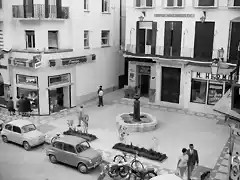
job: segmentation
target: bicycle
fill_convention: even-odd
[[[138,160],[137,161],[138,152],[136,151],[134,155],[133,161],[132,159],[129,164],[130,164],[131,169],[133,169],[137,171],[138,169],[138,171],[144,169],[144,167],[142,163]],[[127,153],[123,153],[123,155],[117,155],[114,157],[113,162],[118,163],[123,163],[127,162]]]

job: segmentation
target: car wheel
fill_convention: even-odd
[[[78,167],[78,171],[84,174],[86,174],[88,171],[88,169],[86,165],[82,163],[79,163],[77,169]]]
[[[5,137],[3,134],[2,139],[4,143],[8,143],[8,139],[6,135]]]
[[[27,151],[28,151],[32,148],[31,147],[28,142],[24,141],[23,144],[23,148]]]
[[[49,161],[50,159],[51,163],[56,164],[57,162],[57,160],[55,156],[53,155],[49,155]]]

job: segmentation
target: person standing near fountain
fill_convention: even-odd
[[[133,120],[136,121],[141,121],[140,118],[140,104],[139,97],[140,99],[139,95],[135,95],[134,100],[135,98],[134,105]]]

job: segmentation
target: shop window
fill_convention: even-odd
[[[25,30],[26,38],[26,46],[27,50],[29,48],[35,48],[35,32],[33,31],[27,30],[26,32]]]
[[[206,103],[207,81],[196,80],[192,80],[191,95],[191,102],[198,103],[206,104],[204,103]]]
[[[39,97],[38,90],[31,89],[21,88],[18,87],[17,90],[17,94],[19,97],[23,97],[28,99],[29,101],[30,99],[32,114],[39,114]]]
[[[223,92],[223,84],[219,84],[210,82],[209,84],[208,91],[208,105],[214,105],[222,98]]]
[[[17,74],[16,79],[17,77],[17,84],[25,84],[37,86],[38,82],[37,81],[37,77],[35,76],[29,76]]]
[[[58,49],[58,31],[48,31],[48,49]]]

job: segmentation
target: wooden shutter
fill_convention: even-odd
[[[140,36],[139,27],[140,23],[138,20],[136,23],[136,52],[139,52],[139,34]],[[131,38],[131,37],[130,36],[130,38]]]
[[[153,54],[154,55],[156,51],[156,46],[157,32],[157,22],[153,22],[152,25],[152,39],[151,54]]]
[[[147,31],[147,36],[146,45],[152,45],[152,29],[147,29],[146,33]]]
[[[181,49],[182,33],[182,22],[180,21],[176,21],[174,22],[173,23],[173,29],[172,44],[172,54],[173,56],[177,56],[177,57],[181,55]]]
[[[61,18],[62,16],[62,1],[60,0],[56,0],[57,12],[57,18]]]
[[[171,32],[172,22],[170,21],[165,21],[165,27],[164,42],[164,56],[170,56],[171,39]]]
[[[45,18],[49,18],[49,0],[45,0]]]
[[[104,1],[106,0],[102,0],[102,12],[104,12],[104,3],[105,5]]]

